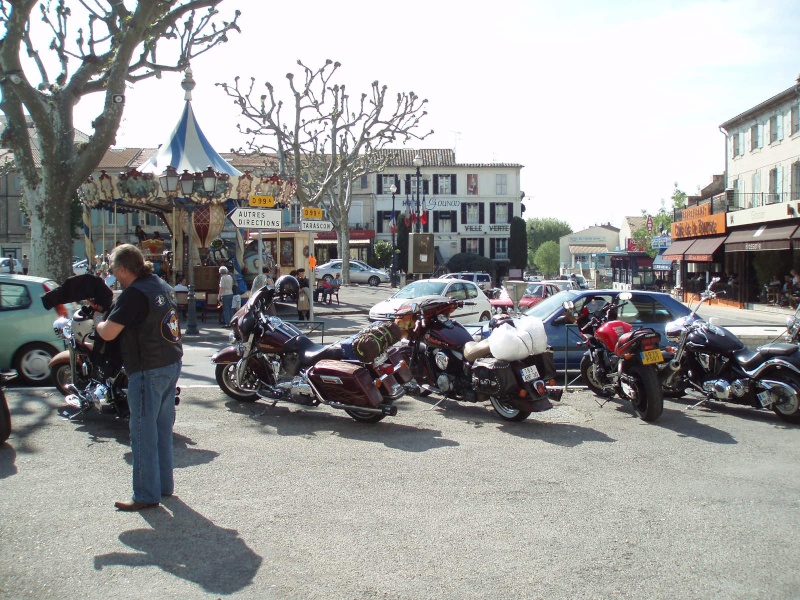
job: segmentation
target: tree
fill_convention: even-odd
[[[363,175],[382,171],[393,154],[380,151],[399,138],[406,142],[412,139],[422,140],[433,131],[421,135],[416,132],[421,120],[427,114],[424,108],[428,100],[421,100],[414,92],[398,93],[393,103],[387,93],[387,86],[372,81],[370,93],[362,93],[353,103],[344,85],[333,82],[341,63],[326,60],[323,66],[315,70],[298,61],[304,73],[301,82],[292,73],[286,74],[292,102],[285,104],[276,94],[274,84],[265,82],[266,94],[256,94],[254,78],[250,78],[249,86],[240,88],[240,78],[236,77],[233,84],[219,84],[241,109],[242,114],[251,126],[242,131],[252,137],[240,153],[248,155],[276,154],[281,176],[293,178],[297,184],[296,194],[301,206],[323,208],[339,233],[337,249],[343,260],[342,278],[345,283],[349,283],[349,239],[348,216],[351,205],[351,184]],[[288,113],[284,120],[284,108]]]
[[[634,241],[642,245],[649,256],[655,257],[659,250],[652,247],[652,237],[661,235],[661,232],[670,231],[673,220],[674,209],[684,207],[686,203],[687,194],[678,188],[678,183],[676,182],[671,196],[672,204],[671,209],[667,210],[665,200],[661,199],[661,207],[655,215],[651,215],[645,210],[641,211],[643,216],[652,216],[654,225],[652,234],[647,231],[646,225],[640,227],[631,234]]]
[[[452,256],[449,260],[447,264],[448,269],[452,272],[468,271],[487,272],[494,276],[494,264],[492,260],[484,256],[473,253],[459,253]]]
[[[561,237],[573,232],[572,228],[567,222],[552,218],[533,218],[526,221],[528,239],[527,244],[529,250],[534,257],[539,247],[544,243],[548,241],[552,241],[558,244]]]
[[[390,268],[392,260],[392,247],[390,243],[380,239],[373,247],[373,252],[374,258],[373,262],[375,267],[382,268]]]
[[[527,247],[528,249],[528,241],[525,221],[519,217],[513,217],[510,227],[509,252],[508,252],[510,267],[520,269],[525,269],[528,262]]]
[[[71,246],[64,241],[71,239],[70,220],[70,203],[80,185],[91,175],[110,146],[114,143],[123,112],[126,85],[167,72],[184,70],[193,58],[226,41],[229,30],[238,30],[239,10],[231,22],[218,22],[216,7],[222,0],[138,0],[133,13],[121,2],[101,1],[81,3],[82,17],[72,14],[76,3],[60,0],[48,2],[0,0],[0,19],[5,29],[0,46],[0,73],[2,88],[0,107],[7,120],[0,145],[11,150],[21,181],[26,213],[30,217],[32,231],[31,272],[61,281],[71,274]],[[76,146],[73,120],[74,108],[83,97],[99,93],[105,96],[102,111],[92,123],[93,131],[87,143]],[[40,18],[53,34],[51,44],[33,43],[34,19]],[[174,61],[162,62],[157,55],[162,40],[166,55],[177,55]],[[74,20],[86,17],[82,27],[73,26]],[[59,72],[51,79],[50,65],[57,66]],[[38,152],[41,157],[41,170],[37,169],[35,157]],[[29,135],[28,120],[32,123],[36,136]],[[38,4],[41,10],[35,17],[31,13]]]
[[[558,243],[551,241],[547,241],[540,245],[535,254],[534,261],[535,265],[547,276],[553,276],[558,273],[560,260],[560,251]]]

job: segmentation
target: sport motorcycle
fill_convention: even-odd
[[[689,390],[704,396],[693,408],[713,401],[719,401],[774,411],[783,421],[800,424],[800,347],[794,343],[777,342],[763,345],[751,351],[734,335],[724,328],[707,322],[696,315],[698,309],[707,301],[715,298],[722,293],[713,291],[716,277],[702,294],[691,314],[667,324],[666,329],[667,339],[677,345],[668,347],[665,354],[668,360],[660,368],[660,377],[665,394],[676,397],[684,396]]]
[[[489,336],[477,342],[464,326],[450,319],[450,314],[468,302],[442,296],[400,307],[396,313],[395,322],[405,333],[407,340],[401,347],[415,380],[407,385],[409,392],[424,396],[434,393],[445,399],[474,403],[490,402],[496,413],[507,421],[523,421],[533,412],[541,412],[553,408],[551,400],[560,401],[562,389],[548,389],[547,384],[556,376],[552,355],[548,349],[543,325],[539,319],[524,317],[516,321],[507,316],[490,319]]]
[[[656,365],[664,360],[659,344],[661,335],[651,328],[634,328],[631,324],[617,319],[618,309],[632,298],[631,292],[622,292],[608,302],[601,298],[588,300],[577,316],[573,314],[574,304],[570,301],[564,303],[568,319],[575,320],[587,350],[581,361],[580,372],[590,391],[602,398],[612,398],[616,393],[620,398],[630,401],[637,415],[646,422],[656,421],[663,411],[663,396]]]
[[[323,405],[344,411],[357,421],[373,424],[398,412],[393,403],[405,393],[402,384],[412,377],[398,350],[390,348],[399,338],[399,329],[389,330],[372,327],[343,341],[327,345],[316,344],[293,325],[271,314],[269,310],[276,298],[288,296],[297,284],[290,275],[277,279],[275,286],[264,286],[250,297],[245,305],[238,310],[231,321],[230,345],[213,355],[211,362],[216,365],[216,380],[223,392],[235,400],[249,403],[263,398],[273,403],[288,402],[308,407]]]

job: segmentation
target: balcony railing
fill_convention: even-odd
[[[732,202],[729,211],[734,211],[753,208],[792,201],[800,200],[800,191],[796,190],[791,192],[785,192],[777,193],[773,192],[745,193],[733,191],[732,195]]]

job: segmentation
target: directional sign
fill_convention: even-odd
[[[280,230],[282,221],[282,211],[278,210],[255,209],[243,208],[235,208],[228,216],[238,229],[273,229]]]
[[[301,231],[321,231],[325,232],[333,230],[333,225],[331,221],[301,220],[300,227]]]
[[[275,206],[275,201],[274,196],[258,195],[250,195],[249,198],[249,205],[255,207],[262,207],[271,208]]]
[[[320,208],[306,207],[302,209],[302,219],[322,219],[324,215],[324,211]]]

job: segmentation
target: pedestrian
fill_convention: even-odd
[[[12,257],[8,256],[9,272],[10,274],[14,274],[16,272],[15,265],[16,260]]]
[[[135,511],[158,506],[163,496],[171,496],[174,491],[173,466],[173,424],[175,416],[176,385],[180,374],[183,351],[177,310],[168,288],[145,264],[141,251],[135,245],[123,244],[110,253],[110,270],[124,290],[115,301],[107,319],[97,324],[96,331],[101,338],[108,341],[119,338],[123,364],[128,377],[127,397],[130,409],[130,436],[133,471],[133,492],[131,500],[115,502],[116,508],[123,511]]]
[[[27,255],[28,254],[23,254],[21,262],[22,264],[22,271],[24,275],[28,275],[29,269],[29,259]]]
[[[266,285],[274,285],[273,280],[269,276],[269,269],[265,266],[260,274],[255,277],[252,284],[251,291],[256,292],[257,291]]]
[[[299,320],[310,320],[310,300],[312,292],[311,293],[309,280],[305,276],[305,269],[301,268],[296,271],[296,276],[298,283],[297,311]]]
[[[223,327],[227,328],[230,327],[230,322],[232,318],[232,301],[234,293],[233,290],[233,279],[225,266],[220,266],[218,270],[220,275],[218,295],[222,306]]]
[[[135,234],[139,243],[146,241],[148,238],[146,233],[140,225],[136,225],[135,230]]]

